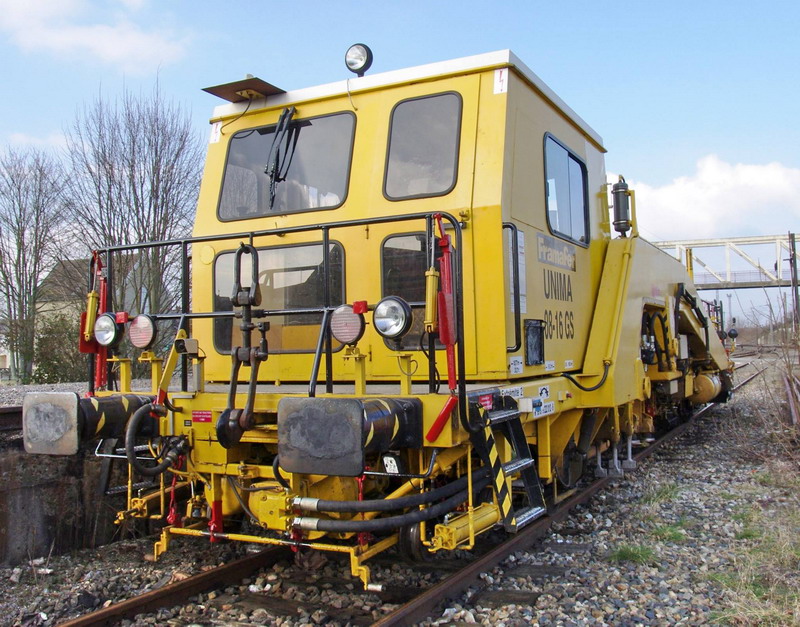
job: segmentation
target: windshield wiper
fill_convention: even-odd
[[[283,110],[276,125],[272,143],[269,151],[265,173],[269,178],[269,189],[268,212],[273,208],[277,184],[285,180],[295,149],[299,135],[296,128],[291,121],[297,109],[293,106]]]

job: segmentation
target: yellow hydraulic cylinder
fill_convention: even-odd
[[[96,315],[98,306],[99,296],[96,291],[93,290],[87,293],[87,306],[86,311],[85,326],[83,330],[84,338],[85,342],[89,342],[93,339],[94,333],[94,326],[96,319]]]
[[[477,535],[487,530],[500,521],[501,515],[498,505],[490,503],[484,503],[473,510],[458,516],[443,524],[436,524],[432,544],[434,550],[444,549],[453,550],[470,539],[470,526],[472,522],[474,533]]]
[[[437,331],[438,327],[437,302],[438,294],[439,272],[432,268],[425,272],[426,280],[425,314],[424,325],[425,332],[430,333]]]

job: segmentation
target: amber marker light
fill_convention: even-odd
[[[157,337],[157,327],[155,321],[151,316],[144,314],[140,314],[133,319],[128,330],[128,335],[132,345],[137,348],[144,350],[151,348],[155,342]]]
[[[332,334],[335,339],[343,344],[350,345],[354,345],[360,340],[364,333],[365,327],[365,323],[363,315],[355,312],[353,307],[349,305],[341,305],[331,314],[330,329]]]

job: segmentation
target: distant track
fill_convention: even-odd
[[[22,429],[22,406],[8,406],[4,407],[0,407],[0,432],[20,430]]]
[[[791,422],[794,427],[798,427],[800,424],[800,379],[795,375],[785,375],[784,380],[789,408]]]

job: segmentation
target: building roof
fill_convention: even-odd
[[[50,272],[40,284],[38,298],[39,302],[56,302],[80,300],[85,298],[87,287],[87,280],[89,264],[89,259],[79,259],[75,260],[58,260]]]

